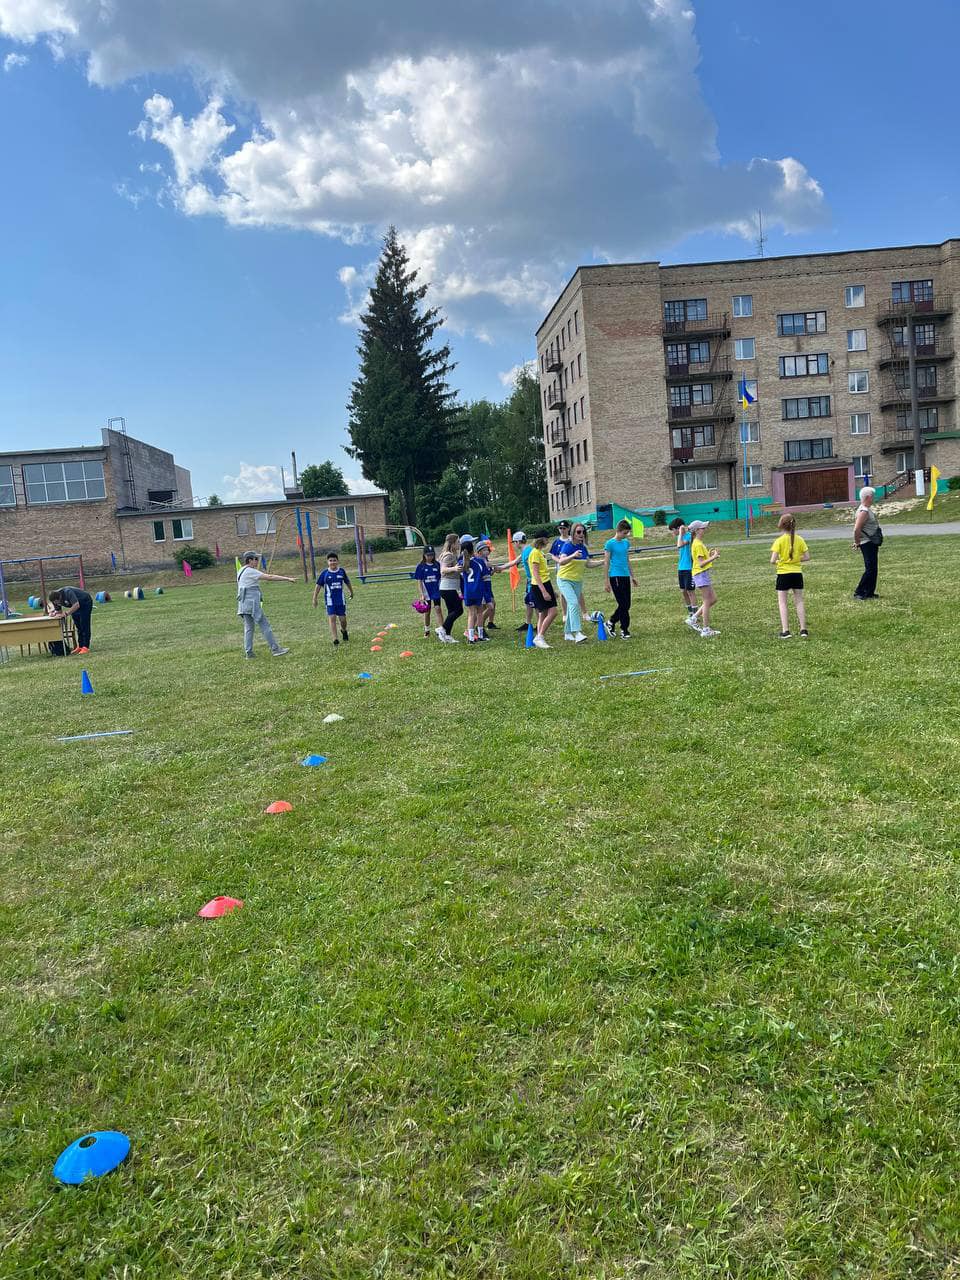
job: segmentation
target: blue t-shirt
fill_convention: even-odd
[[[522,551],[521,556],[521,564],[526,577],[527,584],[530,585],[532,582],[532,577],[529,565],[529,557],[533,548],[530,546],[525,546]]]
[[[463,583],[464,597],[473,596],[479,599],[482,589],[482,582],[484,571],[487,567],[482,559],[474,556],[463,566]]]
[[[324,569],[316,580],[316,584],[324,589],[324,600],[327,608],[342,608],[344,604],[344,586],[350,586],[350,580],[345,570],[342,566],[335,570]]]
[[[561,543],[558,551],[553,554],[568,555],[578,554],[580,558],[588,559],[590,554],[585,544],[577,544],[567,541]]]
[[[556,537],[550,547],[550,556],[556,556],[562,553],[565,545],[567,545],[565,539],[558,537]]]
[[[678,549],[678,571],[682,571],[687,570],[692,571],[692,554],[691,550],[692,536],[688,530],[683,534],[680,545]]]
[[[611,538],[604,545],[604,550],[610,554],[609,577],[630,577],[630,570],[628,555],[630,546],[628,538],[621,539]]]
[[[430,600],[440,600],[439,585],[441,572],[438,562],[421,561],[417,566],[413,577],[423,583],[427,595]]]

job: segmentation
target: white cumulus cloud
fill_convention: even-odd
[[[26,55],[14,52],[10,52],[3,58],[3,69],[5,73],[27,65],[30,58]]]
[[[658,256],[689,235],[720,228],[753,240],[755,211],[787,232],[807,231],[825,219],[825,194],[800,157],[758,158],[747,164],[727,163],[718,149],[716,123],[701,93],[695,14],[688,0],[490,0],[483,5],[438,5],[432,0],[353,0],[349,6],[330,0],[232,0],[228,22],[218,0],[156,6],[152,0],[107,4],[86,0],[0,0],[0,33],[21,42],[44,38],[86,59],[89,78],[98,85],[185,70],[206,90],[206,104],[192,117],[163,93],[147,97],[140,126],[146,165],[164,156],[165,192],[184,216],[216,216],[233,226],[298,228],[371,249],[366,266],[342,269],[347,321],[362,307],[383,229],[395,223],[425,281],[456,327],[488,337],[500,321],[539,318],[577,262]]]
[[[536,361],[532,359],[515,365],[511,369],[499,373],[498,377],[503,387],[510,391],[514,390],[518,378],[524,373],[535,374],[537,368]]]
[[[275,498],[284,499],[280,467],[268,464],[252,465],[241,461],[238,475],[224,475],[223,479],[228,488],[225,495],[226,502],[244,502],[263,501]]]

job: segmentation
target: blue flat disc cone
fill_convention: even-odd
[[[368,680],[372,678],[371,673],[361,672],[358,677],[359,679]]]
[[[304,766],[316,766],[324,764],[328,758],[318,754],[309,754],[300,762]]]
[[[100,1177],[117,1167],[128,1155],[130,1148],[130,1139],[119,1131],[95,1131],[79,1138],[69,1145],[58,1157],[53,1170],[54,1176],[61,1182],[72,1185],[82,1184],[87,1178]]]

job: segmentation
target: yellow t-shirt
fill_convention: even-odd
[[[776,539],[771,549],[771,554],[775,553],[777,557],[777,574],[785,574],[802,572],[802,557],[808,550],[807,545],[802,537],[798,534],[794,535],[793,553],[791,556],[790,545],[790,535],[786,533]]]
[[[559,567],[557,575],[559,580],[574,581],[580,581],[584,579],[587,560],[585,556],[581,555],[576,558],[568,561]],[[580,544],[585,552],[586,547]],[[565,544],[576,546],[577,544]],[[569,551],[563,554],[570,554]]]
[[[691,553],[693,565],[693,571],[694,575],[706,572],[712,568],[712,564],[703,562],[709,560],[710,553],[708,549],[701,539],[695,537],[691,546]]]
[[[530,551],[527,561],[531,574],[531,587],[536,590],[536,583],[533,577],[533,567],[535,563],[538,567],[541,583],[545,585],[551,581],[551,570],[542,550],[534,548]]]

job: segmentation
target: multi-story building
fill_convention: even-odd
[[[609,505],[642,512],[677,509],[685,516],[739,517],[745,502],[755,509],[770,502],[793,508],[852,501],[860,484],[899,488],[914,467],[909,344],[913,326],[918,409],[925,466],[936,465],[945,478],[960,472],[960,433],[955,400],[954,317],[960,302],[960,238],[933,245],[662,267],[653,263],[578,268],[537,331],[550,516],[595,519],[598,507]],[[738,392],[742,379],[752,403],[744,411]]]
[[[282,500],[202,507],[194,506],[189,472],[176,464],[172,454],[107,427],[100,445],[63,449],[34,449],[0,454],[0,560],[81,554],[88,569],[170,567],[177,544],[194,542],[231,559],[249,549],[268,548],[268,554],[299,555],[294,506]],[[318,549],[342,545],[361,523],[370,535],[383,533],[387,522],[387,500],[384,494],[330,496],[304,503]]]

